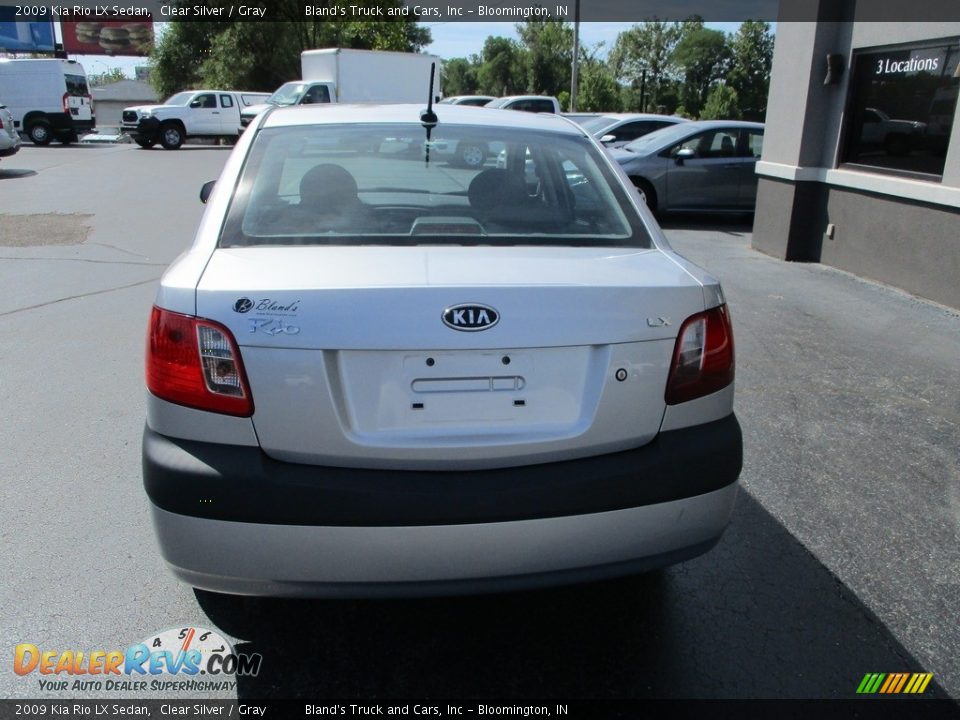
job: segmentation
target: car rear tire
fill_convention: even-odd
[[[30,139],[35,145],[44,146],[49,144],[52,138],[50,122],[42,119],[31,122],[27,130],[27,133]]]
[[[178,149],[182,146],[184,139],[184,133],[182,128],[176,123],[166,123],[160,126],[160,141],[163,147],[168,150],[174,150]]]
[[[656,193],[652,185],[646,179],[633,177],[632,176],[631,180],[636,188],[642,193],[647,206],[653,214],[656,214],[658,209],[658,201]]]
[[[144,149],[151,149],[156,144],[156,140],[152,139],[149,140],[141,139],[134,140],[138,146]]]

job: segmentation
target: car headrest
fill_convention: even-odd
[[[344,205],[355,205],[358,201],[358,187],[356,181],[350,173],[341,166],[334,164],[321,164],[310,169],[301,179],[299,188],[300,198],[300,205],[326,205],[332,210]]]
[[[528,196],[524,179],[520,174],[510,172],[504,169],[491,168],[483,171],[474,177],[468,188],[468,198],[471,206],[483,212],[488,212],[504,206],[515,206],[521,204]]]

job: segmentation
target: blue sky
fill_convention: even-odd
[[[492,35],[517,38],[514,22],[438,22],[440,23],[422,23],[431,30],[433,42],[426,50],[445,59],[479,54],[486,38]],[[585,22],[581,24],[581,43],[591,48],[604,43],[600,56],[606,55],[619,33],[631,27],[635,23]],[[81,62],[89,74],[99,74],[115,67],[122,69],[128,77],[132,77],[135,66],[147,62],[140,58],[118,58],[106,56],[70,56]],[[735,32],[740,22],[705,23],[709,27],[727,32]],[[163,23],[156,23],[157,30],[162,32]]]

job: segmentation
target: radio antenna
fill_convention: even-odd
[[[434,93],[434,83],[436,63],[431,63],[429,84],[428,107],[420,113],[420,120],[422,125],[426,131],[425,158],[426,165],[429,166],[430,156],[430,142],[431,132],[438,122],[438,118],[432,109]]]

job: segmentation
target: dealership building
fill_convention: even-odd
[[[778,21],[762,160],[757,164],[758,192],[752,246],[781,259],[822,263],[902,288],[911,293],[960,309],[960,123],[955,121],[960,80],[960,21],[878,22],[868,19],[870,0],[810,0],[820,5],[818,21]]]

